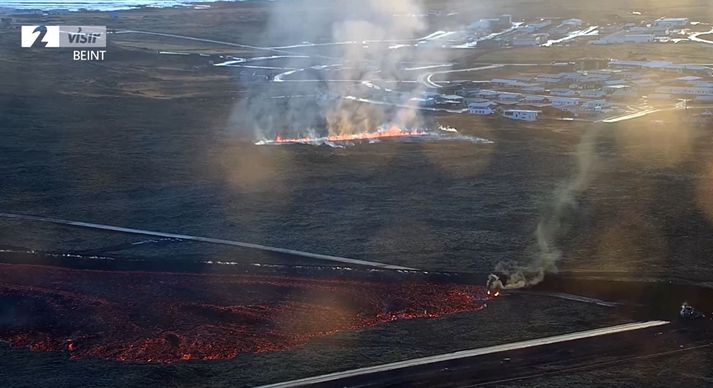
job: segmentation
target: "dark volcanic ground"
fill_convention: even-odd
[[[711,279],[711,269],[705,265],[713,244],[708,213],[711,207],[708,161],[711,144],[706,128],[677,122],[678,117],[664,117],[671,126],[649,128],[651,121],[643,120],[616,128],[579,125],[561,132],[562,124],[523,125],[497,121],[479,122],[468,118],[438,117],[431,119],[460,128],[465,132],[495,141],[494,145],[463,142],[390,142],[339,149],[305,146],[256,146],[245,140],[245,130],[218,119],[232,106],[205,101],[120,99],[121,110],[113,100],[62,97],[62,110],[52,110],[53,99],[5,95],[0,106],[4,119],[1,168],[4,179],[0,207],[5,211],[204,236],[225,238],[428,269],[486,272],[501,260],[525,261],[537,253],[533,238],[537,223],[549,210],[557,187],[577,173],[577,144],[585,131],[592,131],[591,144],[595,157],[582,192],[576,195],[576,208],[565,213],[560,236],[566,269],[622,272],[622,276],[670,276],[699,281]],[[4,244],[50,250],[74,249],[78,241],[57,236],[84,236],[88,233],[0,220]],[[117,252],[128,257],[152,255],[144,248]],[[220,249],[209,247],[235,260],[246,260]],[[182,259],[182,252],[162,260]],[[98,238],[114,238],[105,234],[96,234]],[[103,242],[83,249],[103,247]]]
[[[563,252],[562,269],[620,278],[664,278],[711,284],[710,256],[713,251],[713,143],[709,126],[691,124],[686,114],[656,116],[615,126],[551,122],[525,124],[452,115],[427,117],[430,122],[453,126],[465,133],[493,140],[494,144],[459,142],[385,142],[342,149],[303,146],[255,147],[252,128],[241,119],[239,103],[245,89],[265,86],[237,84],[231,76],[142,51],[111,47],[116,60],[77,69],[73,63],[41,54],[26,66],[30,53],[18,49],[16,32],[3,30],[0,42],[0,211],[30,214],[154,230],[231,239],[434,270],[487,273],[501,260],[527,261],[538,253],[533,233],[540,219],[550,214],[555,190],[577,173],[578,155],[593,156],[573,206],[562,215],[557,240]],[[314,340],[284,352],[240,355],[234,360],[169,365],[130,365],[104,360],[70,361],[65,353],[33,353],[0,345],[0,381],[4,386],[151,385],[192,386],[227,386],[256,384],[408,358],[561,333],[618,323],[622,318],[604,308],[541,297],[519,295],[497,301],[481,312],[403,321]],[[0,246],[162,261],[228,260],[243,262],[284,262],[288,260],[243,250],[176,241],[143,242],[143,238],[0,219]],[[602,382],[641,385],[682,378],[690,384],[706,386],[710,355],[703,354],[660,364],[636,365],[636,373],[617,369],[585,373],[572,379],[546,380],[543,385]],[[684,362],[694,370],[682,377],[677,368]],[[158,79],[170,73],[174,80]],[[290,262],[315,264],[291,258]]]

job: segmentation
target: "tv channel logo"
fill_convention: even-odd
[[[21,46],[24,48],[56,48],[60,47],[60,26],[48,26],[40,25],[38,26],[21,26]]]
[[[34,25],[34,26],[21,26],[21,47],[28,48],[87,48],[106,47],[106,26],[56,26]]]

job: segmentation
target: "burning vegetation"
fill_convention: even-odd
[[[0,310],[4,319],[0,321],[0,338],[17,347],[28,347],[34,351],[64,351],[73,359],[101,358],[132,362],[174,362],[184,360],[212,360],[233,358],[242,353],[277,351],[307,342],[310,338],[329,335],[343,331],[358,330],[396,320],[432,317],[483,309],[486,301],[493,297],[481,286],[411,282],[402,283],[339,279],[318,279],[294,276],[262,275],[233,275],[151,272],[126,272],[66,269],[55,267],[0,264],[4,279],[0,286]]]
[[[403,129],[397,126],[389,126],[391,127],[381,129],[371,132],[364,132],[349,134],[337,134],[322,136],[286,137],[278,134],[273,140],[264,140],[257,143],[259,144],[314,144],[344,142],[365,142],[383,139],[406,137],[420,137],[429,135],[428,131],[420,129]]]

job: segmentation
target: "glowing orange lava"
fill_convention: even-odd
[[[267,143],[306,143],[329,142],[365,141],[372,140],[389,138],[427,136],[430,133],[421,129],[403,129],[395,125],[373,132],[365,132],[353,134],[346,134],[330,135],[322,137],[308,137],[294,138],[284,137],[277,135],[273,141],[267,141]]]
[[[436,317],[461,312],[481,310],[492,297],[486,295],[486,287],[426,282],[388,282],[279,275],[219,274],[81,270],[42,266],[0,264],[0,310],[6,314],[0,322],[0,339],[18,347],[27,347],[34,351],[64,352],[74,359],[101,358],[132,362],[175,362],[189,360],[212,360],[233,358],[242,353],[277,351],[305,343],[311,338],[366,328],[396,320]]]

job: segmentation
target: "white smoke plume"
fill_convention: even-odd
[[[422,124],[417,110],[403,107],[413,98],[421,95],[423,87],[417,82],[401,83],[405,79],[413,80],[414,74],[405,75],[403,68],[416,63],[448,63],[448,58],[438,57],[433,49],[423,45],[415,47],[416,39],[427,34],[424,7],[420,0],[383,0],[347,1],[326,5],[323,1],[304,0],[299,2],[274,2],[265,35],[270,42],[293,42],[295,47],[280,48],[309,58],[294,58],[286,61],[285,69],[294,69],[285,82],[270,83],[264,88],[255,88],[248,101],[248,112],[259,137],[269,139],[278,134],[292,137],[329,135],[371,132],[382,126],[418,127]],[[384,105],[364,104],[343,98],[361,95],[374,92],[375,98],[388,103]],[[276,93],[289,96],[307,96],[302,98],[269,99],[269,96]],[[320,82],[295,82],[294,78],[320,79]],[[378,86],[370,89],[365,84]]]
[[[489,278],[488,284],[498,288],[515,289],[534,285],[542,281],[548,273],[555,273],[559,270],[557,265],[563,254],[557,246],[557,239],[563,235],[567,230],[566,222],[569,215],[577,209],[577,197],[587,186],[590,181],[596,159],[595,147],[596,129],[592,129],[584,134],[576,150],[576,172],[555,190],[553,202],[539,222],[535,232],[538,254],[528,263],[500,262],[495,268],[496,272],[508,276],[504,285],[499,278]]]

